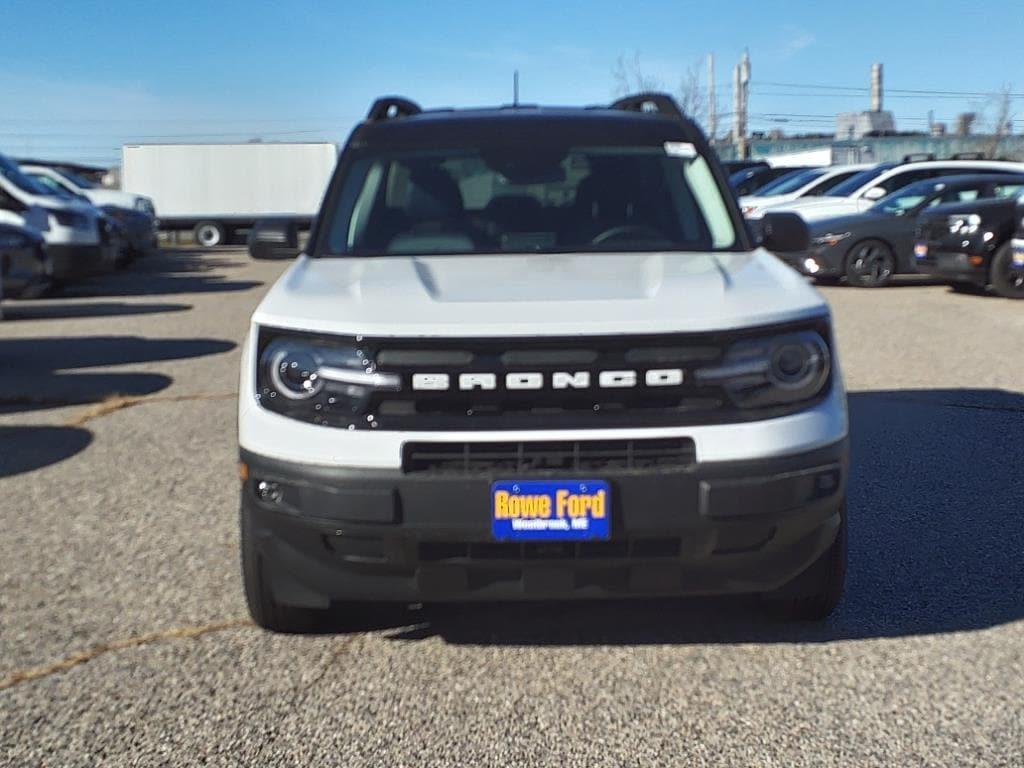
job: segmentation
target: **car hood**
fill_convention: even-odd
[[[825,234],[836,234],[844,232],[854,232],[869,231],[880,226],[884,226],[900,218],[886,214],[871,212],[856,214],[816,218],[807,226],[812,237]]]
[[[141,197],[138,195],[118,190],[106,189],[90,189],[83,192],[94,205],[99,206],[110,205],[135,210],[136,202]]]
[[[797,213],[808,222],[862,212],[868,209],[873,205],[874,201],[852,198],[830,198],[826,196],[812,199],[801,199],[785,202],[768,207],[765,212],[777,212],[784,211]]]
[[[504,336],[680,332],[719,330],[793,320],[828,312],[823,299],[801,276],[763,249],[752,253],[677,253],[402,256],[299,259],[269,292],[252,318],[257,324],[329,333],[398,336]]]
[[[769,195],[765,196],[749,195],[740,197],[739,204],[742,211],[747,208],[754,207],[759,209],[782,204],[798,199],[795,194],[784,194],[782,195]]]

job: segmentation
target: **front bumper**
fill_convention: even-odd
[[[774,254],[779,258],[802,274],[811,277],[839,277],[843,275],[843,266],[844,254],[839,252],[837,248],[828,248],[823,250],[814,249],[814,250]]]
[[[407,473],[402,470],[311,466],[267,458],[242,450],[249,477],[242,485],[242,502],[278,601],[319,608],[326,599],[404,601],[549,599],[768,592],[783,585],[817,559],[832,543],[839,528],[848,472],[848,442],[845,438],[826,447],[794,455],[758,460],[700,463],[670,469],[618,470],[601,473],[612,489],[611,539],[591,542],[494,542],[490,530],[490,490],[492,481],[509,475]],[[258,497],[259,482],[276,483],[276,501]]]
[[[988,282],[988,258],[984,256],[981,265],[970,264],[970,254],[959,252],[929,251],[928,256],[916,258],[918,272],[940,278],[986,286]]]
[[[62,281],[71,281],[81,279],[102,272],[106,267],[109,256],[106,246],[94,245],[49,245],[45,245],[45,270],[48,277],[53,280]]]

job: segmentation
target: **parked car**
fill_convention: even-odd
[[[857,173],[872,167],[869,163],[856,165],[841,165],[813,168],[783,176],[756,190],[756,194],[746,195],[740,198],[740,204],[743,215],[749,219],[759,218],[767,207],[804,198],[819,197]]]
[[[803,199],[767,206],[764,211],[787,211],[799,213],[807,222],[865,211],[885,196],[916,182],[945,176],[988,173],[1017,174],[1024,173],[1024,163],[1000,161],[968,160],[953,160],[898,163],[883,163],[861,172],[834,187],[821,197]]]
[[[749,168],[733,173],[729,178],[729,184],[736,196],[741,197],[753,194],[764,186],[780,178],[786,177],[807,169],[803,167],[774,167],[766,166]]]
[[[111,241],[109,229],[102,226],[103,214],[89,203],[58,196],[23,173],[13,161],[0,154],[0,222],[29,227],[39,232],[46,242],[45,254],[47,275],[57,284],[100,272],[115,258],[111,255],[120,245]]]
[[[156,218],[156,211],[152,199],[143,195],[119,190],[106,188],[94,183],[82,175],[64,167],[33,162],[19,164],[25,173],[41,181],[44,176],[60,187],[87,200],[99,208],[110,206],[139,212],[152,218]]]
[[[0,300],[7,298],[26,298],[38,295],[44,291],[47,285],[44,260],[44,240],[38,232],[28,228],[11,224],[0,223]]]
[[[754,592],[786,616],[820,620],[834,609],[842,592],[846,553],[847,414],[828,306],[807,281],[752,242],[714,153],[700,130],[667,94],[640,94],[602,108],[546,109],[519,107],[424,112],[408,99],[380,98],[351,136],[323,200],[313,239],[256,308],[242,354],[238,412],[243,580],[250,612],[258,625],[280,631],[314,631],[329,614],[361,601],[524,600]],[[767,248],[806,249],[806,227],[797,215],[766,215]]]
[[[158,249],[158,237],[157,222],[152,201],[146,197],[125,192],[97,187],[87,180],[69,171],[36,164],[23,164],[19,167],[28,176],[58,195],[62,193],[87,201],[100,208],[104,214],[114,221],[130,252],[130,258],[141,257]]]
[[[945,205],[992,198],[1004,199],[1014,197],[1024,191],[1024,173],[1017,175],[973,175],[942,177],[913,184],[887,196],[863,213],[818,220],[809,223],[811,248],[804,254],[785,254],[780,257],[805,274],[821,279],[844,278],[848,284],[864,287],[878,287],[887,284],[894,274],[916,272],[915,247],[918,215],[923,211],[933,210],[943,211]]]
[[[1013,247],[1014,234],[1024,234],[1024,212],[1019,199],[1004,197],[942,207],[925,213],[919,218],[916,251],[917,271],[950,280],[955,291],[976,291],[988,287],[997,294],[1007,298],[1024,299],[1024,249]]]

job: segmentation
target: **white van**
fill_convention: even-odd
[[[49,277],[57,283],[86,276],[113,265],[119,246],[112,242],[110,224],[100,211],[89,203],[55,196],[52,192],[24,174],[13,161],[0,153],[0,222],[30,227],[41,233],[46,243],[46,270]]]

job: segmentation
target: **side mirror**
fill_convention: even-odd
[[[863,196],[866,200],[876,201],[886,196],[886,191],[883,187],[877,186],[871,188],[865,192]]]
[[[761,220],[761,245],[767,250],[778,253],[806,251],[809,247],[810,243],[809,231],[805,222],[798,214],[792,213],[779,212],[777,213],[766,213]]]
[[[248,238],[248,248],[251,257],[255,259],[287,259],[297,257],[299,250],[299,236],[297,224],[293,220],[274,218],[258,220],[249,231]]]

